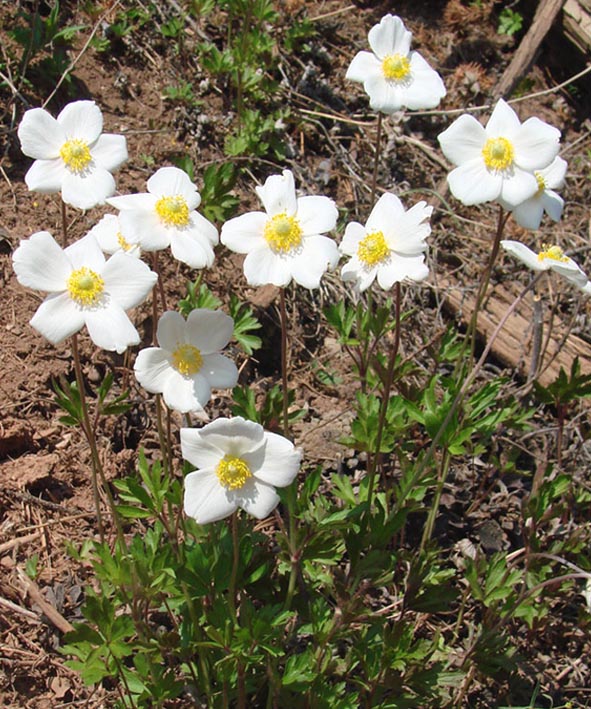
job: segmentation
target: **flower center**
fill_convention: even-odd
[[[104,280],[96,273],[87,267],[83,267],[72,272],[69,277],[66,286],[71,298],[79,305],[84,306],[91,306],[95,305],[99,302],[104,290]]]
[[[565,256],[563,251],[561,247],[556,245],[550,245],[544,244],[543,249],[538,255],[538,260],[541,261],[548,259],[557,261],[562,262],[568,262],[569,258]]]
[[[180,195],[162,197],[156,202],[155,211],[162,222],[167,226],[184,227],[189,224],[189,209],[186,200]]]
[[[221,485],[228,490],[233,490],[242,488],[246,482],[252,475],[249,467],[243,459],[236,457],[226,455],[219,463],[216,469],[216,474]]]
[[[502,137],[496,138],[489,138],[482,149],[482,153],[486,167],[491,170],[500,171],[504,171],[512,166],[514,159],[514,148],[511,142],[507,139]]]
[[[536,171],[534,171],[534,175],[536,179],[538,187],[538,194],[539,194],[545,191],[547,186],[544,178],[540,172]]]
[[[284,212],[274,216],[266,222],[263,235],[272,250],[276,253],[280,253],[285,254],[300,246],[302,239],[302,230],[296,217],[288,217]]]
[[[79,139],[72,139],[65,142],[60,149],[60,156],[66,165],[72,172],[81,173],[85,170],[92,161],[92,157],[87,143]]]
[[[395,81],[400,81],[406,79],[410,73],[410,60],[405,56],[397,53],[392,55],[387,55],[382,62],[382,69],[384,77],[388,80]]]
[[[358,246],[357,253],[358,258],[366,267],[370,268],[387,259],[390,253],[390,249],[387,244],[384,235],[382,231],[378,231],[367,234]]]
[[[199,372],[203,364],[203,360],[199,349],[189,344],[182,344],[176,348],[172,354],[172,366],[180,373],[184,376],[191,376]]]
[[[128,242],[120,232],[118,232],[117,235],[117,240],[119,245],[121,249],[127,252],[128,251],[133,248],[133,245]]]

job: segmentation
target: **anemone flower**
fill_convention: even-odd
[[[125,195],[111,198],[107,200],[109,204],[119,210],[119,221],[123,238],[131,243],[138,243],[144,251],[156,251],[170,246],[174,257],[194,268],[210,267],[214,261],[213,247],[218,243],[218,232],[214,225],[196,211],[201,201],[199,192],[186,173],[181,169],[174,167],[162,167],[147,182],[147,193]]]
[[[111,173],[120,167],[128,158],[125,136],[102,134],[103,118],[100,110],[93,101],[76,101],[65,106],[56,119],[43,109],[37,108],[26,111],[18,129],[18,135],[23,153],[36,160],[25,175],[25,182],[31,191],[51,194],[60,192],[64,202],[81,209],[88,209],[104,202],[115,190],[115,181]]]
[[[135,241],[129,241],[123,237],[118,217],[112,214],[107,214],[88,232],[94,236],[103,252],[109,254],[113,254],[122,251],[136,257],[140,257],[141,251],[139,240]]]
[[[399,17],[388,14],[368,32],[368,40],[372,52],[362,51],[356,54],[347,71],[346,78],[363,84],[365,90],[369,96],[371,109],[390,114],[406,107],[412,110],[434,108],[447,93],[440,75],[433,70],[418,52],[410,50],[412,34],[407,30]]]
[[[366,290],[376,278],[381,288],[390,289],[394,283],[408,279],[414,281],[424,280],[428,274],[428,269],[424,261],[424,253],[427,247],[426,240],[432,230],[428,222],[433,209],[422,200],[406,212],[398,197],[390,193],[385,193],[380,198],[372,210],[365,226],[357,222],[352,222],[347,225],[340,249],[342,253],[352,258],[343,266],[341,274],[344,281],[354,281],[360,291]]]
[[[204,309],[194,309],[185,320],[179,313],[171,311],[164,313],[159,319],[157,331],[158,347],[150,347],[139,351],[134,367],[135,375],[139,383],[149,392],[162,394],[167,407],[183,413],[202,410],[211,397],[211,388],[232,388],[238,380],[238,372],[234,362],[219,353],[228,343],[232,336],[234,323],[232,318],[219,311]]]
[[[230,419],[218,419],[200,429],[182,428],[180,432],[182,456],[198,469],[185,477],[184,509],[186,514],[202,525],[225,518],[240,508],[259,519],[267,517],[280,501],[275,488],[289,486],[297,475],[302,455],[289,440],[277,434],[268,432],[259,424],[238,417]]]
[[[579,288],[584,290],[588,282],[587,276],[573,259],[565,255],[561,247],[556,245],[544,245],[542,251],[536,253],[519,241],[507,240],[501,240],[501,245],[506,251],[517,258],[529,268],[535,271],[545,271],[550,270],[554,271]]]
[[[221,242],[235,252],[246,254],[243,267],[249,285],[258,286],[268,284],[285,287],[293,280],[309,289],[319,288],[321,278],[328,268],[335,268],[339,258],[338,249],[334,240],[323,235],[335,228],[338,212],[333,200],[323,196],[306,196],[297,198],[293,174],[285,169],[282,174],[268,177],[263,186],[255,188],[266,212],[254,211],[234,218],[222,225]]]
[[[138,344],[141,339],[125,311],[136,306],[144,300],[155,284],[157,277],[142,261],[125,253],[118,253],[106,260],[94,236],[89,235],[62,250],[49,232],[38,232],[20,243],[13,255],[13,266],[19,282],[26,287],[50,293],[39,307],[29,323],[52,343],[57,344],[77,332],[85,325],[93,342],[100,348],[121,353],[129,346]]]
[[[556,158],[559,148],[560,131],[535,117],[529,118],[522,124],[515,112],[503,99],[499,99],[486,126],[482,126],[472,115],[463,114],[446,130],[438,136],[441,148],[447,158],[457,167],[450,172],[447,179],[453,195],[465,204],[470,205],[499,200],[511,209],[534,196],[539,187],[535,172],[547,167]]]

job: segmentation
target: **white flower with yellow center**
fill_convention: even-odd
[[[223,225],[221,233],[221,242],[235,252],[247,254],[244,263],[244,273],[249,284],[255,286],[270,284],[282,287],[287,286],[293,278],[298,284],[310,289],[319,287],[321,278],[328,268],[335,268],[339,258],[337,245],[333,239],[322,235],[335,228],[338,212],[333,201],[323,196],[313,196],[297,197],[293,175],[288,169],[281,174],[268,177],[263,186],[255,188],[266,212],[251,212],[230,220]]]
[[[558,222],[561,218],[564,202],[562,198],[555,190],[563,188],[568,163],[559,156],[547,167],[533,172],[538,186],[536,193],[528,199],[512,208],[512,215],[516,222],[524,228],[534,230],[539,228],[544,212],[548,214],[553,221]],[[511,209],[510,207],[501,202],[505,208]]]
[[[362,51],[355,56],[346,72],[346,78],[363,84],[365,90],[369,96],[371,109],[390,114],[406,107],[412,110],[434,108],[447,93],[440,75],[433,70],[418,52],[410,50],[412,35],[406,28],[399,17],[388,14],[368,32],[368,39],[372,52]]]
[[[180,432],[182,456],[198,469],[185,477],[184,508],[186,514],[202,525],[223,519],[240,508],[259,519],[267,517],[280,501],[275,488],[289,486],[296,477],[300,466],[301,454],[290,441],[279,435],[265,431],[260,424],[238,417],[230,419],[218,419],[200,429],[182,428]]]
[[[201,201],[199,192],[186,173],[181,169],[174,167],[165,167],[158,170],[147,182],[148,193],[133,194],[115,197],[108,200],[109,204],[119,210],[119,221],[123,238],[130,243],[138,243],[143,251],[156,251],[170,246],[174,257],[193,268],[202,268],[211,266],[214,261],[214,247],[218,242],[218,232],[214,225],[196,211]]]
[[[529,268],[535,271],[545,271],[550,270],[554,271],[579,288],[584,290],[588,282],[587,276],[573,259],[565,255],[561,247],[557,245],[544,245],[541,251],[536,253],[520,242],[511,240],[502,240],[501,245],[506,251],[517,258]]]
[[[77,332],[85,325],[93,342],[100,348],[121,353],[129,346],[139,344],[140,337],[125,311],[136,306],[143,301],[156,283],[157,275],[138,259],[124,253],[118,253],[106,260],[94,236],[89,235],[62,250],[49,232],[38,232],[20,243],[13,255],[13,266],[18,280],[23,286],[49,293],[29,323],[54,345]]]
[[[18,129],[18,135],[23,153],[36,160],[25,175],[25,182],[30,190],[48,194],[60,192],[64,202],[81,209],[88,209],[104,202],[115,190],[115,181],[111,173],[120,167],[128,158],[125,136],[102,134],[103,118],[100,110],[93,101],[77,101],[67,105],[55,119],[45,109],[37,108],[26,111]]]
[[[390,289],[394,283],[407,279],[420,282],[428,276],[428,269],[424,261],[424,253],[427,248],[426,239],[432,231],[428,222],[433,209],[423,201],[418,203],[406,212],[398,197],[390,193],[384,193],[374,207],[365,226],[357,222],[352,222],[347,225],[340,249],[342,253],[352,258],[343,266],[341,274],[344,281],[354,281],[357,288],[362,291],[368,288],[376,278],[381,288]]]
[[[228,344],[233,334],[234,323],[232,318],[219,311],[204,309],[194,309],[185,320],[179,313],[171,311],[164,313],[159,319],[157,331],[158,346],[140,350],[134,366],[135,375],[139,383],[149,392],[162,394],[167,407],[180,412],[201,411],[210,400],[212,388],[229,388],[234,386],[239,378],[235,363],[218,352]]]
[[[535,117],[528,118],[522,125],[515,111],[501,98],[496,105],[485,128],[471,115],[462,115],[445,131],[437,137],[444,155],[457,167],[448,174],[448,183],[454,196],[468,206],[498,200],[511,209],[534,196],[539,187],[534,171],[539,171],[549,166],[557,155],[559,148],[560,131]]]
[[[139,241],[130,241],[124,238],[121,229],[117,215],[107,214],[88,232],[95,237],[100,247],[104,253],[111,254],[119,252],[124,252],[139,258],[141,254],[141,247]]]

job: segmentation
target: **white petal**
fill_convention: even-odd
[[[116,186],[115,181],[110,172],[97,166],[93,170],[80,174],[73,173],[68,170],[65,171],[62,184],[62,198],[64,202],[80,209],[89,209],[104,202],[106,198],[113,194]]]
[[[564,185],[567,168],[567,163],[562,157],[556,157],[552,163],[548,167],[544,168],[539,171],[544,180],[546,187],[552,190],[561,189]]]
[[[587,276],[578,265],[570,258],[565,262],[548,259],[550,269],[558,273],[572,283],[581,288],[585,286],[588,280]]]
[[[411,70],[412,81],[406,90],[406,94],[405,105],[412,110],[430,109],[435,108],[446,94],[446,89],[440,76],[436,71],[431,68],[421,55],[417,52],[412,52],[410,56],[411,61],[410,72]]]
[[[541,196],[541,201],[544,209],[548,214],[552,220],[556,222],[560,220],[561,218],[564,205],[564,201],[561,196],[552,190],[545,190]]]
[[[508,178],[503,179],[500,195],[501,199],[509,205],[514,206],[523,202],[536,194],[538,187],[536,179],[532,173],[526,172],[514,167],[512,176]]]
[[[169,352],[173,352],[179,345],[187,343],[186,336],[186,322],[182,315],[175,311],[167,311],[159,319],[157,329],[157,340],[160,346]]]
[[[190,214],[190,227],[198,232],[203,237],[207,239],[212,246],[219,244],[219,238],[218,231],[214,224],[213,224],[202,215],[196,211],[192,211]]]
[[[185,377],[173,368],[165,384],[163,392],[164,401],[169,408],[184,413],[192,411],[201,411],[208,402],[211,395],[211,391],[209,386],[203,377]]]
[[[405,107],[406,90],[403,86],[393,82],[387,81],[383,75],[372,75],[367,78],[364,84],[364,87],[370,98],[370,107],[376,111],[380,111],[387,114],[391,114]]]
[[[239,457],[251,452],[264,443],[264,428],[259,424],[246,420],[241,417],[235,417],[230,419],[218,419],[200,429],[201,442],[217,449],[228,455]],[[194,460],[188,459],[194,464]]]
[[[294,280],[304,287],[311,289],[319,287],[321,278],[328,269],[334,269],[338,263],[339,257],[338,247],[332,238],[322,236],[311,236],[306,238],[304,250],[294,257],[291,264],[291,273]]]
[[[388,14],[382,18],[379,24],[372,27],[368,34],[368,40],[371,48],[378,58],[383,60],[387,55],[400,54],[405,56],[409,53],[412,36],[412,33],[407,30],[399,17]]]
[[[520,242],[512,240],[503,240],[500,242],[503,249],[515,257],[531,269],[536,271],[549,270],[548,260],[547,259],[540,261],[537,254]]]
[[[26,240],[22,240],[13,255],[13,266],[20,284],[29,288],[50,292],[65,291],[66,283],[72,270],[71,262],[49,232],[38,232]]]
[[[344,282],[354,281],[357,289],[362,292],[371,286],[377,274],[378,270],[377,266],[369,269],[363,268],[356,257],[353,257],[348,263],[344,265],[341,271],[341,276]]]
[[[227,452],[224,448],[226,441],[225,437],[222,440],[222,448],[215,445],[216,441],[211,442],[202,437],[201,432],[207,428],[208,425],[199,430],[190,428],[181,428],[180,432],[181,450],[183,458],[199,469],[206,468],[216,469],[218,464]]]
[[[268,219],[268,215],[263,212],[256,211],[244,214],[227,221],[222,227],[220,239],[222,244],[234,252],[246,254],[255,248],[267,245],[263,235],[264,229]]]
[[[254,480],[249,480],[241,489],[234,491],[234,497],[239,507],[258,519],[263,519],[269,516],[278,504],[280,499],[273,487]]]
[[[431,228],[428,221],[433,211],[432,207],[421,201],[399,216],[397,220],[391,220],[391,227],[384,231],[389,246],[398,253],[408,255],[418,255],[427,249],[425,239],[431,234]]]
[[[450,172],[447,179],[452,194],[466,205],[473,205],[495,200],[500,196],[504,178],[499,174],[490,173],[485,167],[482,157],[461,164]]]
[[[89,233],[84,237],[70,244],[64,251],[72,265],[72,269],[77,269],[85,266],[100,274],[105,265],[106,259],[95,237]]]
[[[360,242],[367,234],[366,228],[358,222],[350,222],[346,227],[344,235],[340,245],[339,244],[339,249],[343,254],[351,256],[357,253],[358,247]]]
[[[526,120],[514,138],[515,158],[515,163],[526,170],[537,170],[548,166],[558,154],[560,135],[560,131],[537,118],[533,117]]]
[[[404,208],[399,198],[395,195],[391,193],[384,193],[378,200],[374,206],[370,214],[366,224],[366,232],[369,233],[376,231],[389,232],[395,227],[396,222],[404,213]]]
[[[61,159],[54,159],[52,160],[36,160],[30,167],[25,176],[25,182],[29,190],[46,194],[52,194],[61,191],[64,177],[66,173],[66,169]]]
[[[201,202],[201,198],[199,193],[186,172],[176,167],[169,166],[161,168],[148,180],[147,187],[149,192],[159,197],[164,196],[181,196],[186,200],[189,210],[191,211],[197,208]]]
[[[238,369],[232,360],[220,354],[208,354],[203,356],[203,364],[200,372],[207,380],[212,388],[230,388],[236,385],[238,378]]]
[[[185,341],[197,348],[203,353],[208,354],[220,351],[227,345],[233,334],[234,322],[231,317],[222,312],[208,309],[194,309],[188,316],[185,332]]]
[[[371,76],[383,76],[381,63],[372,52],[362,51],[356,54],[351,63],[346,73],[346,79],[363,83]]]
[[[79,139],[84,141],[89,144],[94,143],[99,137],[102,131],[103,125],[103,119],[101,111],[93,101],[76,101],[65,106],[58,116],[57,120],[64,132],[67,139]]]
[[[156,203],[159,199],[155,196],[148,193],[139,193],[137,194],[131,194],[112,197],[106,200],[107,204],[119,210],[125,210],[144,211],[154,212]]]
[[[170,229],[170,240],[171,252],[175,258],[193,268],[204,268],[209,267],[214,263],[215,255],[210,240],[198,231],[188,229]]]
[[[381,288],[388,290],[397,282],[401,282],[407,279],[415,281],[423,281],[428,275],[428,269],[424,263],[424,258],[422,255],[418,256],[402,256],[395,254],[388,264],[378,267],[377,278],[379,284]]]
[[[119,214],[119,223],[123,237],[131,243],[139,243],[142,249],[146,251],[157,251],[165,248],[170,245],[172,231],[162,224],[154,211],[123,209]]]
[[[121,249],[121,244],[119,243],[118,236],[120,232],[120,227],[118,217],[112,214],[107,214],[88,232],[95,237],[101,249],[106,253],[112,254]]]
[[[128,155],[126,139],[124,136],[112,134],[102,134],[92,148],[92,156],[98,166],[103,168],[111,172],[115,171],[128,160]]]
[[[255,189],[268,215],[272,217],[280,213],[285,213],[289,216],[294,215],[297,209],[294,177],[290,170],[284,170],[282,175],[273,175],[268,177],[263,186],[257,186]]]
[[[92,341],[100,348],[109,351],[124,352],[128,346],[139,344],[140,340],[139,334],[120,305],[112,301],[107,300],[104,307],[95,309],[87,309],[83,311],[87,328]]]
[[[247,455],[244,458],[247,463],[253,462],[251,469],[254,476],[264,482],[277,487],[285,487],[291,484],[298,474],[302,456],[301,451],[297,450],[291,442],[283,436],[269,432],[265,432],[265,445],[261,450],[263,454],[261,459],[257,461]]]
[[[65,134],[55,119],[46,111],[40,108],[36,108],[26,111],[18,129],[18,135],[21,145],[22,152],[30,158],[47,160],[59,157],[60,148],[65,141]]]
[[[338,218],[338,211],[336,205],[333,200],[323,196],[308,196],[297,199],[297,217],[304,236],[313,235],[324,234],[334,229]]]
[[[244,273],[248,283],[253,286],[259,286],[269,284],[275,285],[280,287],[287,286],[292,279],[292,274],[291,270],[293,263],[293,259],[274,254],[267,246],[249,252],[246,257],[243,265]]]
[[[520,121],[515,111],[503,99],[499,99],[486,126],[486,133],[488,138],[501,137],[505,137],[513,141],[517,133],[521,127]]]
[[[460,117],[448,128],[438,136],[441,149],[447,159],[455,165],[460,165],[476,159],[482,160],[482,149],[487,139],[485,130],[479,122],[471,115],[465,114]]]
[[[512,213],[513,217],[518,224],[524,228],[534,230],[539,228],[544,213],[543,203],[540,195],[537,194],[513,208]]]
[[[170,378],[173,372],[168,359],[168,352],[158,347],[150,347],[141,350],[138,354],[134,364],[134,372],[137,380],[141,386],[149,392],[154,393],[162,393],[167,382]]]
[[[232,514],[238,507],[237,503],[228,497],[225,490],[220,484],[214,471],[208,470],[200,470],[188,474],[185,478],[184,509],[186,515],[193,518],[200,524],[206,524],[220,520]]]
[[[30,323],[36,330],[53,344],[57,344],[80,330],[85,322],[84,315],[70,298],[68,292],[49,295],[38,308]]]
[[[105,284],[105,289],[111,297],[123,310],[127,310],[140,304],[147,296],[155,285],[158,277],[144,262],[124,252],[118,252],[109,258],[104,267],[101,274]]]

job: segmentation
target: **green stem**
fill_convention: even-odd
[[[64,201],[62,199],[61,204],[62,233],[63,245],[64,249],[68,242],[68,228],[67,211],[67,207]]]
[[[377,126],[373,173],[372,176],[371,190],[370,203],[373,204],[375,200],[375,196],[377,185],[377,178],[380,154],[381,154],[381,144],[382,122],[382,113],[378,112],[377,119]]]
[[[238,513],[236,510],[231,517],[231,528],[233,547],[233,560],[228,595],[228,601],[233,619],[236,625],[238,622],[237,605],[236,601],[237,591],[237,579],[239,564],[239,547],[238,524]]]
[[[280,311],[281,333],[281,368],[283,399],[283,433],[286,438],[289,438],[289,401],[288,378],[287,336],[287,317],[285,297],[285,288],[280,288]]]
[[[445,448],[437,482],[437,486],[435,494],[424,529],[420,547],[421,553],[430,539],[432,534],[439,507],[441,497],[449,469],[451,458],[449,451]]]

